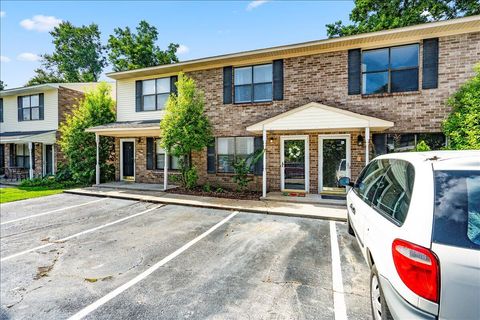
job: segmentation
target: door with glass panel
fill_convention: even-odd
[[[308,136],[295,136],[291,137],[281,137],[281,187],[282,191],[301,191],[308,192],[308,167],[309,169],[308,160],[309,162],[308,140]]]
[[[323,193],[343,194],[347,191],[345,187],[339,185],[339,179],[343,177],[350,177],[350,135],[321,135],[319,139],[319,191]]]

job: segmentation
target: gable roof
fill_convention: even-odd
[[[115,80],[138,77],[146,77],[154,75],[164,75],[190,71],[209,69],[231,65],[259,63],[276,59],[310,55],[326,52],[345,50],[356,48],[368,48],[395,45],[418,41],[424,39],[473,32],[480,32],[480,15],[429,23],[394,29],[349,36],[307,42],[248,51],[202,58],[176,63],[132,70],[107,73],[109,77]]]
[[[256,132],[262,132],[264,127],[267,130],[277,130],[281,131],[298,130],[318,130],[341,129],[351,129],[364,128],[368,127],[374,130],[384,130],[394,126],[394,122],[383,120],[378,118],[367,116],[341,109],[324,105],[316,102],[312,102],[303,106],[296,108],[273,117],[257,123],[246,128],[247,131]]]

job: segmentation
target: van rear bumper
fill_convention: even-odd
[[[416,307],[412,305],[408,302],[396,291],[388,280],[382,276],[379,276],[380,284],[386,301],[390,311],[394,319],[428,319],[434,320],[438,318],[431,314],[421,310]]]

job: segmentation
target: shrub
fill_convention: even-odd
[[[247,158],[240,159],[233,164],[234,170],[233,182],[237,184],[237,191],[242,192],[247,188],[249,182],[254,181],[249,175],[252,171],[252,167],[258,162],[263,154],[263,150],[259,150],[249,155]]]
[[[422,141],[419,141],[415,147],[414,151],[420,151],[418,152],[425,151],[430,151],[431,149],[425,141],[421,140]]]
[[[95,169],[96,165],[96,147],[95,134],[90,132],[85,132],[85,129],[96,126],[107,124],[115,121],[115,103],[110,94],[110,87],[103,83],[93,90],[85,93],[84,99],[80,101],[71,115],[67,115],[66,120],[61,124],[59,129],[61,136],[59,143],[62,150],[66,158],[68,167],[71,173],[71,178],[76,181],[82,184],[90,184],[94,182],[96,173]],[[108,181],[114,179],[114,168],[112,163],[114,148],[114,140],[110,137],[100,137],[100,159],[101,181]]]
[[[206,192],[210,193],[212,190],[211,185],[208,183],[206,183],[202,188],[204,192]]]
[[[192,189],[196,187],[197,185],[198,179],[198,175],[197,170],[195,166],[192,166],[186,170],[185,175],[185,187],[188,189]]]
[[[448,147],[455,150],[468,149],[480,149],[480,63],[475,68],[476,75],[470,80],[463,84],[455,94],[449,98],[448,103],[453,109],[450,114],[443,124],[443,130],[449,142]]]
[[[78,186],[78,184],[71,180],[69,181],[57,181],[57,180],[55,176],[50,176],[48,177],[40,178],[36,178],[25,180],[22,181],[20,185],[22,187],[26,187],[30,188],[35,187],[41,187],[51,189],[63,189],[70,188]]]

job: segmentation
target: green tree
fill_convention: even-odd
[[[53,43],[55,48],[53,54],[46,54],[42,55],[42,68],[35,70],[36,74],[27,84],[27,85],[51,82],[94,82],[98,80],[104,67],[106,66],[106,59],[104,55],[105,49],[100,40],[100,32],[97,24],[93,24],[86,26],[77,27],[68,22],[63,22],[50,32],[53,38]]]
[[[84,132],[86,128],[107,124],[115,121],[115,101],[111,98],[110,91],[110,87],[106,84],[102,82],[96,89],[86,92],[84,99],[79,101],[72,114],[67,116],[65,121],[61,124],[59,129],[61,136],[59,143],[60,147],[66,158],[68,166],[72,174],[73,179],[78,182],[84,184],[90,184],[95,181],[96,149],[95,133]],[[107,181],[112,179],[114,175],[114,167],[111,160],[114,152],[114,140],[110,137],[100,137],[100,159],[101,181]]]
[[[378,31],[402,27],[434,21],[449,19],[465,16],[480,14],[480,2],[477,0],[394,0],[389,1],[379,0],[355,0],[355,5],[349,17],[352,24],[345,25],[342,21],[338,21],[331,24],[326,24],[328,38],[353,35],[362,33]]]
[[[0,80],[0,91],[5,89],[6,88],[6,84],[4,84],[3,80]]]
[[[480,149],[480,63],[475,68],[475,74],[474,78],[468,81],[461,86],[457,92],[450,97],[447,103],[452,107],[452,111],[443,124],[443,130],[449,142],[449,148],[457,150],[464,149]]]
[[[163,148],[171,154],[180,158],[180,162],[181,182],[184,187],[190,188],[195,185],[190,181],[196,177],[196,168],[191,165],[190,156],[193,151],[201,151],[211,143],[212,139],[212,129],[209,121],[205,114],[204,109],[205,101],[203,92],[197,89],[194,80],[181,73],[177,83],[177,95],[172,94],[167,102],[165,115],[160,124],[162,134],[161,143]]]
[[[108,48],[109,52],[108,57],[114,71],[122,71],[178,62],[178,58],[176,56],[176,52],[179,45],[170,43],[166,51],[161,50],[155,43],[158,39],[158,32],[155,26],[150,25],[147,21],[142,20],[136,28],[136,34],[131,32],[130,28],[126,27],[125,29],[117,28],[114,31],[114,35],[110,35],[108,42]]]

